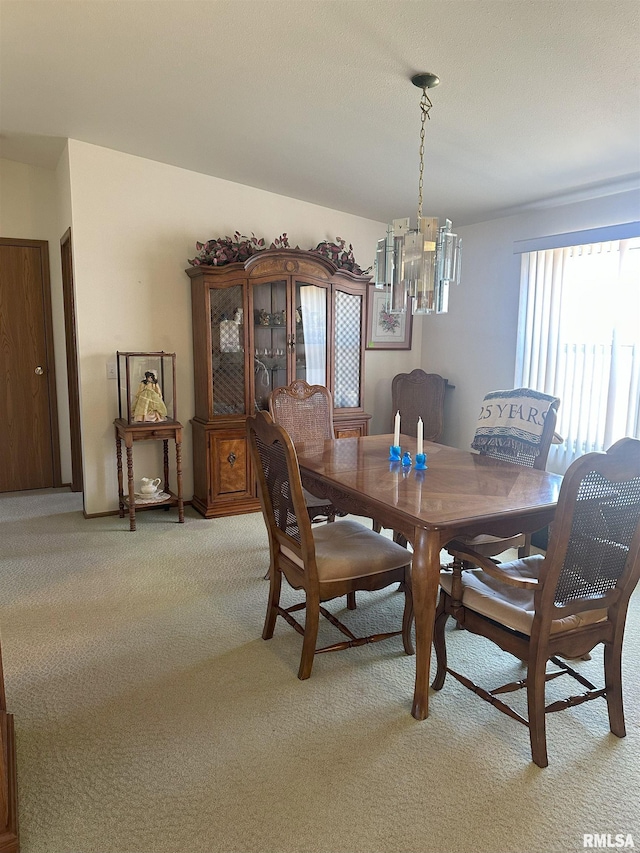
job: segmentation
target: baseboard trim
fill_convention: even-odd
[[[89,519],[102,517],[115,516],[119,515],[119,510],[114,510],[102,512],[94,513],[87,513],[83,508],[83,516],[85,519]],[[191,506],[193,501],[187,500],[183,502],[183,507]],[[152,507],[152,509],[162,509],[162,504],[157,507]],[[128,511],[125,512],[125,517],[128,517]],[[148,505],[145,509],[149,509]]]

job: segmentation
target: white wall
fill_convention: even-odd
[[[118,350],[177,352],[178,414],[186,429],[183,459],[186,498],[192,495],[191,429],[188,422],[193,415],[193,375],[189,280],[184,271],[195,250],[195,241],[239,231],[272,239],[287,231],[291,244],[307,248],[339,235],[353,244],[356,258],[363,268],[372,263],[375,244],[387,225],[70,139],[55,172],[0,159],[1,198],[0,235],[49,240],[63,481],[71,478],[59,240],[67,227],[72,226],[77,314],[86,511],[90,514],[110,511],[118,507],[113,419],[117,416],[117,383],[106,379],[106,366]],[[391,419],[390,386],[393,375],[417,367],[446,376],[456,387],[447,392],[444,442],[466,449],[473,435],[479,402],[488,390],[513,386],[519,289],[519,257],[512,254],[515,240],[639,219],[639,193],[630,192],[486,222],[460,229],[464,242],[462,285],[451,293],[449,315],[414,317],[412,351],[366,352],[365,409],[372,413],[371,432],[389,432]],[[136,445],[136,476],[161,473],[156,447]]]
[[[467,449],[473,438],[480,402],[487,391],[514,387],[516,344],[520,279],[520,255],[513,255],[514,241],[639,220],[640,216],[640,192],[636,190],[543,210],[539,210],[459,228],[463,241],[462,283],[451,291],[449,314],[425,317],[423,329],[422,368],[445,376],[457,387],[447,392],[444,443]]]
[[[71,482],[71,461],[64,319],[60,250],[60,238],[65,231],[60,229],[58,217],[58,200],[59,188],[53,171],[0,158],[0,236],[23,239],[48,240],[54,344],[54,356],[57,391],[57,402],[60,437],[61,472],[63,484]]]
[[[106,380],[106,362],[115,358],[116,351],[169,351],[177,355],[178,417],[185,427],[183,458],[185,496],[190,499],[193,487],[190,419],[194,414],[190,282],[184,271],[195,252],[195,242],[239,231],[272,240],[286,231],[291,245],[312,249],[319,241],[339,236],[353,244],[355,257],[363,268],[372,263],[376,241],[385,230],[384,224],[70,139],[68,146],[70,177],[83,440],[86,513],[93,514],[117,508],[117,487],[113,419],[118,416],[116,382]],[[389,431],[390,405],[385,405],[394,373],[418,366],[421,336],[418,325],[414,352],[368,352],[364,408],[374,414],[372,431]],[[135,445],[136,476],[156,476],[161,472],[156,447]]]

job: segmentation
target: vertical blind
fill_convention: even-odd
[[[562,474],[575,458],[588,452],[605,450],[618,439],[626,435],[640,438],[640,238],[632,238],[523,253],[521,263],[521,287],[516,374],[517,384],[557,396],[560,400],[557,429],[564,440],[561,445],[552,445],[548,469]]]

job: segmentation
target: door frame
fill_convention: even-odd
[[[53,325],[51,301],[51,288],[49,258],[49,241],[17,238],[6,238],[0,237],[0,245],[31,248],[38,248],[40,252],[40,262],[42,281],[42,307],[45,337],[45,347],[47,362],[46,378],[47,382],[49,399],[49,418],[53,488],[62,487],[61,472],[60,445],[58,419],[56,375],[55,377],[55,356],[53,338]]]
[[[72,473],[71,492],[83,492],[83,470],[78,361],[77,335],[73,267],[73,254],[70,227],[60,239],[61,255],[63,299],[64,313],[69,414]]]

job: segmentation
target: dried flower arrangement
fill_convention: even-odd
[[[193,259],[189,259],[188,263],[194,266],[205,265],[220,266],[235,262],[243,262],[256,253],[264,250],[268,247],[264,238],[257,238],[253,232],[250,238],[242,235],[236,231],[232,237],[210,239],[204,243],[196,242],[197,255]],[[335,243],[324,241],[318,244],[316,248],[309,250],[331,260],[339,268],[348,270],[357,274],[367,274],[371,268],[364,270],[358,265],[353,254],[353,247],[338,236]],[[268,249],[287,249],[292,248],[289,244],[287,234],[283,233],[269,245]]]
[[[369,272],[371,268],[364,270],[357,264],[353,252],[353,248],[350,243],[347,250],[346,243],[342,238],[336,236],[336,242],[332,243],[327,241],[320,242],[317,247],[311,251],[315,252],[329,259],[339,268],[348,270],[357,274],[365,274]]]

